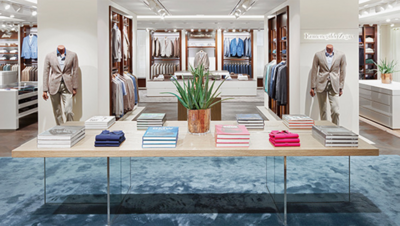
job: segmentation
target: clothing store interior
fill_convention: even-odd
[[[200,0],[5,0],[0,3],[0,225],[147,225],[230,226],[255,225],[350,225],[365,226],[400,225],[400,91],[400,0]]]

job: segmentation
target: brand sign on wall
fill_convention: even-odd
[[[302,30],[301,32],[302,36],[301,38],[301,42],[321,42],[326,43],[345,42],[358,42],[358,33],[354,32],[354,28],[353,30],[349,30],[343,29],[345,30]]]

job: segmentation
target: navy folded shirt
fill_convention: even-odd
[[[119,147],[122,142],[125,141],[125,137],[123,131],[113,131],[103,130],[102,133],[96,136],[95,147]]]
[[[96,141],[118,141],[125,140],[125,137],[123,132],[121,131],[113,131],[111,132],[107,130],[103,130],[102,133],[96,136]]]

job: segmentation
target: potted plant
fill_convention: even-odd
[[[391,84],[392,82],[392,74],[398,71],[395,71],[395,67],[397,66],[397,62],[396,62],[393,60],[389,62],[385,59],[383,61],[382,59],[380,64],[374,63],[377,67],[379,69],[374,69],[381,73],[381,79],[382,83],[387,84]]]
[[[217,97],[222,93],[218,92],[221,86],[225,80],[223,80],[219,86],[214,90],[215,80],[210,84],[210,75],[208,71],[205,71],[203,65],[196,68],[193,68],[190,64],[190,70],[193,78],[187,80],[183,79],[183,85],[180,84],[176,78],[173,78],[172,81],[176,87],[179,95],[171,92],[166,92],[163,94],[170,94],[176,96],[180,102],[188,111],[188,115],[187,119],[189,132],[193,134],[205,134],[210,131],[211,111],[211,107],[224,100],[215,101]]]

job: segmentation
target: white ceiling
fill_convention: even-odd
[[[393,24],[396,26],[400,25],[400,0],[360,0],[360,13],[365,10],[369,13],[363,13],[360,17],[360,24],[373,24],[386,25]],[[382,5],[383,9],[381,12],[376,12],[376,7],[378,7]],[[389,3],[392,8],[387,8]]]
[[[234,8],[240,0],[158,0],[168,10],[171,15],[229,15]],[[112,0],[112,1],[133,12],[139,15],[156,15],[144,4],[143,0]],[[245,15],[263,15],[269,11],[276,7],[287,0],[257,0],[253,7]]]
[[[5,23],[25,23],[23,24],[36,23],[37,21],[37,17],[32,15],[31,9],[36,11],[37,1],[38,0],[14,0],[10,1],[7,1],[8,3],[17,5],[22,6],[22,11],[16,12],[11,5],[10,9],[5,10],[4,5],[0,3],[0,22]],[[15,17],[11,17],[12,14]]]
[[[167,9],[172,16],[199,16],[196,18],[167,18],[163,21],[159,17],[155,18],[140,18],[140,16],[156,16],[154,12],[150,10],[144,3],[143,0],[112,0],[112,1],[133,12],[139,16],[138,23],[138,29],[144,29],[148,28],[155,29],[169,29],[173,28],[182,29],[202,29],[220,29],[234,28],[237,29],[263,29],[264,25],[264,21],[263,16],[268,12],[286,1],[284,0],[258,0],[248,12],[242,17],[237,20],[233,17],[229,18],[222,18],[219,16],[229,16],[232,11],[239,2],[241,0],[159,0],[163,6]],[[246,16],[259,16],[256,18],[246,18]],[[202,16],[209,16],[212,18],[205,18]]]

